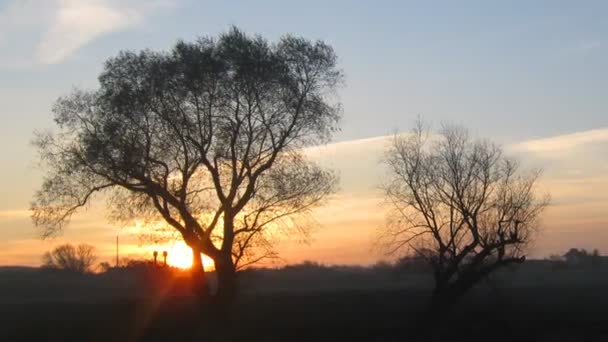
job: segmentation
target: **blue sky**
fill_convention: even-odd
[[[537,153],[531,162],[550,167],[549,175],[576,177],[579,182],[606,173],[607,132],[596,130],[608,127],[608,20],[608,1],[323,1],[89,0],[0,0],[0,160],[3,166],[0,170],[0,239],[34,239],[33,229],[25,217],[17,221],[3,220],[9,213],[26,211],[33,192],[40,183],[40,172],[35,169],[36,152],[29,145],[33,131],[52,128],[50,109],[54,100],[74,87],[94,87],[104,60],[125,49],[169,49],[177,39],[191,40],[202,35],[215,35],[235,25],[250,33],[258,33],[272,40],[287,32],[313,39],[322,39],[334,46],[346,75],[346,86],[339,92],[344,106],[344,122],[334,141],[345,142],[386,135],[398,129],[407,129],[418,114],[433,123],[448,121],[467,125],[473,132],[512,146],[526,146]],[[581,134],[585,137],[578,153],[589,154],[584,172],[574,176],[572,163],[581,161],[568,154],[569,159],[557,161],[549,148],[539,150],[529,143],[540,140],[547,146],[559,141],[569,146],[573,134]],[[348,181],[350,161],[335,167],[344,169]],[[374,182],[368,179],[369,187],[373,190]]]

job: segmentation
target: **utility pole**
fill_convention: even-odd
[[[119,237],[117,234],[116,239],[116,267],[120,266],[119,265]]]

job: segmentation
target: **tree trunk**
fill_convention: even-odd
[[[415,340],[426,341],[439,341],[446,322],[450,320],[449,315],[451,310],[458,299],[458,297],[454,291],[452,285],[443,279],[438,277],[435,281],[435,286],[431,295],[430,301],[426,309],[418,318],[415,331],[413,333]]]
[[[463,296],[477,284],[486,276],[485,272],[470,271],[466,274],[458,277],[453,282],[445,281],[446,282],[437,283],[433,293],[431,304],[431,313],[442,315],[449,312],[459,299]]]
[[[451,309],[457,301],[459,296],[453,288],[448,286],[441,288],[435,288],[432,295],[429,312],[431,316],[435,319],[442,316],[448,314]]]
[[[237,289],[236,269],[231,256],[223,256],[214,261],[217,275],[218,284],[216,293],[214,297],[215,303],[220,307],[226,310],[228,310],[235,298]]]
[[[203,263],[201,254],[200,249],[191,247],[193,255],[193,260],[191,269],[192,277],[192,282],[194,294],[199,298],[201,304],[207,303],[210,294],[209,287]]]

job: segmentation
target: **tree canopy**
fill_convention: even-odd
[[[343,80],[333,48],[321,41],[312,42],[304,38],[286,35],[273,44],[259,36],[249,36],[235,27],[217,38],[203,37],[194,42],[178,42],[169,53],[146,50],[138,52],[122,52],[107,61],[99,78],[99,88],[91,91],[76,89],[69,95],[58,99],[53,109],[58,130],[38,135],[35,140],[46,170],[44,181],[32,204],[34,224],[42,228],[43,236],[50,236],[60,231],[76,210],[87,205],[96,193],[105,192],[114,218],[162,220],[176,230],[195,253],[195,268],[202,252],[213,259],[219,274],[233,274],[236,267],[272,255],[272,226],[305,231],[306,226],[298,223],[297,217],[303,217],[335,190],[336,176],[308,160],[301,150],[307,146],[327,142],[338,128],[342,111],[335,92]]]
[[[43,256],[43,267],[68,271],[76,273],[83,273],[92,271],[92,266],[97,258],[95,255],[95,249],[93,246],[86,244],[81,244],[74,246],[71,244],[63,244],[55,248],[50,252],[46,252]]]
[[[525,260],[525,248],[532,240],[539,227],[541,215],[548,202],[548,198],[539,194],[537,189],[538,171],[523,172],[517,161],[504,155],[501,147],[486,140],[472,138],[465,128],[447,125],[434,135],[420,123],[412,133],[396,136],[386,153],[385,161],[389,171],[389,178],[384,188],[391,209],[387,225],[380,232],[381,242],[388,252],[405,251],[426,259],[433,269],[435,278],[435,297],[451,300],[462,294],[496,269]]]

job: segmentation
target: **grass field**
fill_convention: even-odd
[[[163,281],[127,274],[86,275],[82,276],[40,271],[35,269],[3,269],[0,273],[0,341],[135,341],[139,340],[174,341],[396,341],[417,340],[421,334],[439,341],[608,341],[608,272],[601,270],[530,271],[506,272],[495,278],[490,286],[483,284],[463,300],[453,312],[431,324],[424,314],[429,292],[428,282],[421,275],[391,276],[380,272],[329,269],[325,270],[257,271],[246,273],[241,278],[242,293],[235,303],[230,322],[221,325],[206,313],[201,313],[179,279]]]

